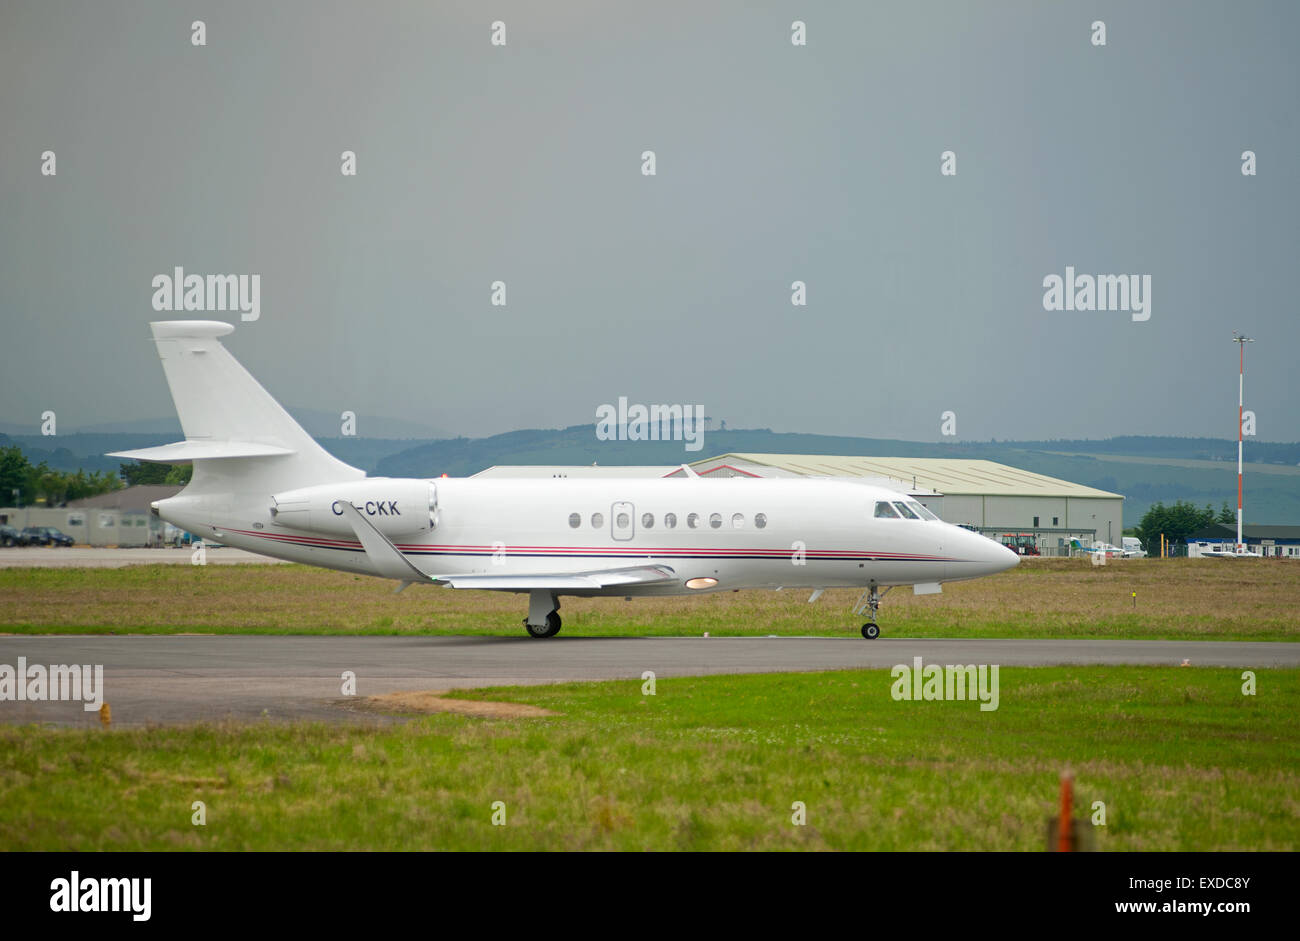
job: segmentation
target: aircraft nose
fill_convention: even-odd
[[[984,574],[994,574],[1016,567],[1021,560],[1019,554],[1006,546],[980,535],[971,540],[973,546],[977,547],[975,556]]]
[[[945,567],[947,581],[987,576],[1013,568],[1019,564],[1020,558],[1017,553],[1003,545],[981,534],[953,526],[951,535],[945,542],[951,549],[953,557]]]

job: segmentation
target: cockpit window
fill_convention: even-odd
[[[915,501],[908,501],[907,505],[913,509],[922,519],[936,521],[940,518],[930,511],[923,505]]]
[[[910,519],[920,519],[919,515],[909,508],[905,502],[895,502],[893,505],[897,508],[903,517]]]
[[[877,518],[898,518],[898,514],[891,505],[890,503],[884,501],[876,502],[874,516]]]

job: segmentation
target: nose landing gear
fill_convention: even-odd
[[[862,635],[865,639],[873,640],[879,637],[880,630],[876,622],[877,615],[882,598],[893,586],[886,587],[882,593],[876,585],[872,584],[860,596],[853,609],[855,615],[867,614],[869,619],[861,628]]]

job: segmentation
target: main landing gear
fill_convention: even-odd
[[[562,624],[558,611],[560,604],[556,595],[545,591],[531,591],[530,597],[529,613],[523,623],[529,635],[535,638],[550,638],[560,631]]]
[[[544,625],[534,625],[529,623],[526,617],[524,623],[529,635],[535,638],[544,638],[551,637],[558,633],[562,625],[561,617],[555,611],[548,613]]]
[[[876,585],[872,584],[862,594],[852,610],[855,615],[867,614],[869,619],[861,628],[862,635],[865,639],[873,640],[879,637],[880,629],[876,622],[877,614],[883,597],[893,586],[886,587],[882,593]]]

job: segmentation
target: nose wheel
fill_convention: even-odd
[[[855,615],[867,614],[869,620],[861,626],[861,634],[865,639],[872,640],[879,638],[880,632],[876,619],[882,598],[893,586],[886,587],[884,591],[880,591],[878,586],[872,584],[862,593],[854,607],[853,611]]]

